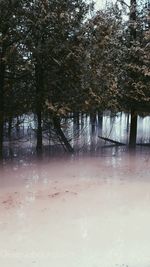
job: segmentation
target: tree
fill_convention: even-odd
[[[24,4],[24,31],[28,33],[25,44],[29,52],[29,60],[31,60],[33,67],[33,76],[34,84],[33,93],[35,97],[34,110],[37,116],[37,150],[42,151],[42,116],[46,109],[51,115],[53,119],[57,117],[57,123],[60,116],[66,114],[66,112],[71,111],[79,101],[79,91],[81,87],[81,64],[83,57],[83,50],[80,39],[80,29],[86,14],[88,7],[82,0],[77,1],[73,0],[49,1],[42,0],[34,1],[26,1]],[[58,122],[56,125],[58,128]]]
[[[122,58],[121,41],[120,42],[122,27],[122,20],[121,15],[117,6],[112,6],[102,11],[98,11],[95,16],[90,19],[86,25],[87,29],[86,33],[87,47],[87,63],[85,67],[84,85],[86,92],[85,108],[91,112],[102,111],[106,109],[115,111],[119,109],[118,94],[119,94],[118,85],[118,73],[120,70],[121,60]]]
[[[5,107],[7,106],[6,101],[6,96],[8,95],[8,91],[10,86],[10,75],[11,77],[10,71],[12,64],[13,59],[16,54],[17,47],[19,43],[20,39],[19,33],[18,28],[19,30],[20,17],[21,19],[20,13],[21,9],[20,9],[22,1],[7,1],[9,0],[3,1],[4,0],[0,1],[0,157],[2,157],[3,151],[2,153],[4,132],[3,133],[6,109]]]
[[[150,59],[149,55],[150,49],[148,43],[148,37],[146,29],[146,25],[143,23],[145,16],[143,16],[143,6],[140,10],[136,0],[132,0],[130,7],[130,15],[129,20],[126,27],[124,27],[124,33],[125,31],[123,46],[122,44],[123,55],[122,62],[124,62],[120,74],[119,80],[120,84],[121,96],[122,100],[121,101],[123,107],[131,111],[131,121],[130,130],[129,147],[135,148],[136,144],[137,126],[137,118],[138,112],[143,111],[150,111],[149,103],[150,97],[149,81],[150,71],[149,59]]]

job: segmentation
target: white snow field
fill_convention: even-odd
[[[150,267],[150,261],[150,152],[133,155],[125,154],[116,156],[78,157],[58,158],[44,162],[36,162],[28,164],[23,161],[19,164],[7,165],[0,170],[0,267],[7,267],[94,267]]]

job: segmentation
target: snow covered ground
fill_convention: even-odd
[[[40,267],[127,267],[150,267],[150,152],[144,153],[138,153],[133,156],[126,153],[119,155],[110,156],[106,155],[94,157],[73,157],[52,159],[46,162],[33,162],[29,164],[21,161],[19,166],[15,164],[4,166],[0,172],[0,266],[5,267],[29,267],[33,266]]]

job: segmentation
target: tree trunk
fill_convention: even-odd
[[[130,148],[134,149],[136,146],[137,129],[137,115],[136,111],[132,109],[131,112],[131,118],[130,131],[129,144],[129,148]]]
[[[12,126],[12,116],[9,116],[8,121],[8,136],[9,140],[11,140],[11,136]]]
[[[0,114],[1,117],[0,122],[0,161],[3,157],[3,127],[4,125],[3,121],[2,114]]]
[[[4,128],[4,85],[5,69],[5,65],[3,61],[3,54],[2,52],[1,59],[2,57],[0,64],[0,161],[3,157],[3,144]]]
[[[130,0],[130,24],[131,22],[130,31],[130,40],[131,42],[136,40],[136,32],[137,34],[136,30],[135,23],[137,19],[136,12],[137,14],[136,10],[137,6],[137,0]]]
[[[44,89],[43,76],[43,71],[41,67],[41,61],[37,59],[37,64],[35,65],[35,69],[36,87],[36,107],[37,125],[37,144],[36,148],[37,152],[39,155],[42,154],[42,107],[43,97],[43,93],[42,93]]]
[[[95,113],[91,113],[90,116],[90,120],[92,132],[93,135],[95,133],[96,125],[96,113],[94,112]]]
[[[71,153],[75,152],[74,151],[72,147],[68,141],[62,130],[60,125],[60,121],[59,118],[55,118],[57,117],[53,118],[54,128],[55,126],[56,132],[57,134],[64,145],[67,151]]]
[[[74,138],[79,137],[80,129],[80,116],[79,112],[74,112],[73,117],[73,124],[74,134]]]
[[[41,115],[41,111],[38,111],[37,114],[37,146],[36,147],[37,151],[39,154],[42,153],[42,122]]]
[[[133,41],[134,43],[136,40],[136,33],[137,33],[135,25],[137,18],[136,19],[136,14],[137,0],[130,0],[130,24],[131,22],[130,31],[130,44],[131,46]],[[136,146],[137,127],[137,115],[136,111],[132,108],[131,109],[131,118],[130,131],[129,144],[129,148],[130,148],[134,149]]]
[[[79,128],[79,123],[80,125],[79,118],[79,112],[74,112],[73,117],[74,115],[73,121],[77,128]]]
[[[129,116],[130,114],[128,112],[127,117],[127,134],[129,131]]]
[[[98,112],[98,122],[99,128],[103,129],[102,128],[103,122],[103,113],[102,112]]]

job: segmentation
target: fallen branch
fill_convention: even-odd
[[[150,146],[150,143],[138,143],[135,145],[142,146]]]
[[[98,135],[99,138],[107,142],[110,142],[116,145],[117,146],[125,146],[126,144],[120,142],[107,138],[99,136]]]

